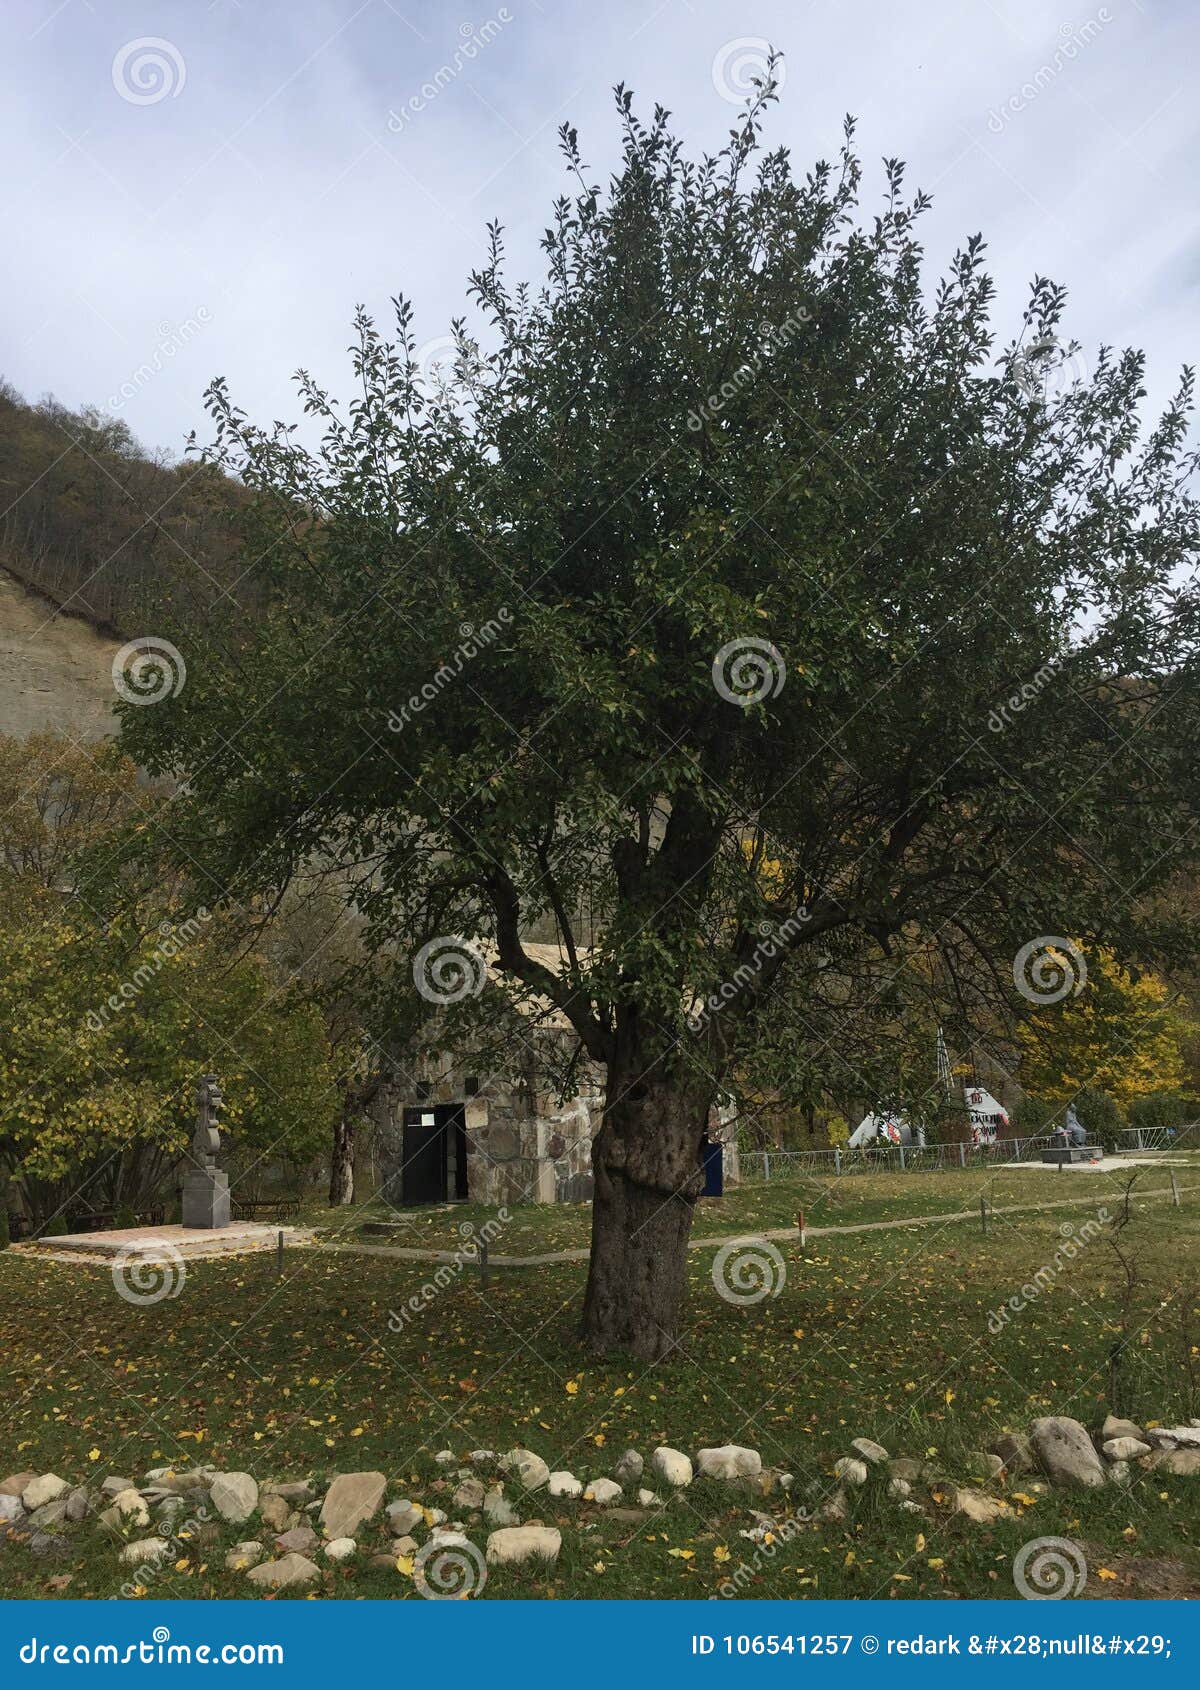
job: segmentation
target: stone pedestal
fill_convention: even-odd
[[[215,1229],[229,1226],[231,1218],[231,1209],[227,1174],[221,1170],[194,1168],[187,1172],[184,1180],[182,1202],[182,1224],[184,1228]]]

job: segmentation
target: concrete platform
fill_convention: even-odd
[[[24,1242],[11,1247],[15,1251],[66,1260],[110,1262],[119,1255],[125,1260],[150,1259],[173,1254],[190,1260],[210,1258],[236,1253],[267,1251],[277,1248],[279,1233],[283,1233],[285,1246],[311,1243],[312,1235],[307,1229],[247,1221],[218,1229],[197,1229],[170,1225],[62,1235]]]
[[[1043,1164],[1054,1165],[1088,1165],[1099,1164],[1103,1158],[1103,1151],[1098,1147],[1072,1147],[1050,1148],[1042,1151],[1040,1159]]]

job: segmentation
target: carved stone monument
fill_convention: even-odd
[[[210,1229],[221,1228],[230,1225],[231,1213],[227,1174],[217,1168],[215,1158],[220,1146],[217,1119],[223,1100],[216,1075],[204,1075],[198,1083],[196,1094],[197,1115],[191,1148],[192,1165],[184,1179],[182,1206],[182,1223],[185,1228]]]

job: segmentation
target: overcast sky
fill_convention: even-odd
[[[435,341],[464,302],[466,274],[483,255],[486,220],[507,226],[514,272],[538,273],[537,239],[565,182],[555,140],[559,123],[571,120],[597,170],[611,164],[617,135],[610,86],[624,79],[644,105],[668,104],[692,152],[721,145],[746,76],[769,40],[786,54],[786,81],[767,134],[792,148],[798,169],[836,153],[844,112],[857,115],[868,210],[882,189],[881,155],[906,158],[909,184],[935,195],[924,233],[931,276],[968,233],[984,231],[1006,331],[1016,325],[1030,277],[1040,270],[1070,287],[1069,326],[1091,355],[1100,340],[1145,346],[1158,399],[1197,352],[1197,102],[1194,95],[1200,10],[1191,0],[1084,0],[1075,8],[1049,0],[506,0],[6,0],[0,15],[5,216],[0,371],[24,394],[116,409],[147,445],[178,450],[191,427],[206,437],[200,394],[217,372],[256,421],[295,416],[289,375],[301,363],[340,393],[350,388],[345,350],[356,301],[382,313],[398,290],[415,301],[419,339]]]

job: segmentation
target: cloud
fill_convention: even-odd
[[[881,188],[880,154],[906,158],[909,182],[936,195],[924,232],[932,276],[966,234],[983,229],[999,286],[1003,330],[1016,325],[1030,276],[1046,272],[1071,287],[1070,328],[1086,343],[1143,344],[1151,357],[1151,397],[1162,399],[1192,346],[1194,279],[1186,199],[1195,176],[1197,118],[1184,81],[1200,27],[1190,9],[1119,0],[1079,10],[1065,26],[1038,0],[966,8],[957,0],[837,7],[724,0],[605,5],[528,0],[463,10],[391,0],[288,0],[88,4],[78,0],[29,0],[5,10],[0,35],[9,81],[0,130],[10,181],[10,248],[0,283],[9,338],[4,375],[30,396],[52,389],[67,404],[104,403],[149,362],[155,375],[136,384],[121,413],[146,444],[176,449],[201,418],[200,393],[217,372],[253,417],[294,416],[289,376],[299,363],[344,393],[349,317],[359,299],[382,314],[398,290],[414,299],[419,340],[445,334],[493,216],[505,223],[515,272],[538,272],[537,242],[554,195],[564,190],[555,130],[569,118],[600,175],[616,156],[610,85],[624,79],[646,107],[663,100],[693,152],[720,146],[733,110],[713,86],[712,61],[730,42],[753,35],[787,52],[787,84],[769,136],[792,147],[799,169],[837,149],[843,112],[859,116],[867,209]],[[138,104],[114,85],[113,59],[149,32],[174,47],[185,73],[181,87]],[[178,333],[204,311],[202,333]]]

